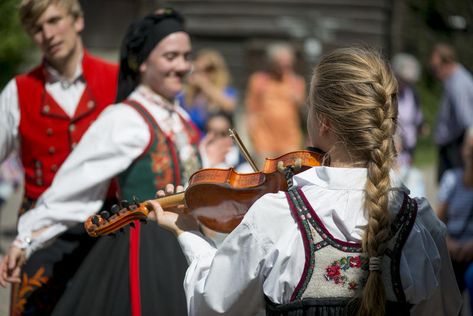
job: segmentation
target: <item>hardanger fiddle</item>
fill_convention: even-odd
[[[229,233],[239,224],[248,210],[254,202],[266,193],[274,193],[280,191],[287,191],[290,179],[289,174],[296,174],[315,166],[320,166],[323,154],[312,151],[303,150],[289,153],[276,158],[266,158],[262,172],[246,173],[238,173],[233,168],[223,169],[209,168],[195,172],[190,178],[188,188],[183,192],[162,197],[155,199],[167,211],[189,213],[202,224],[213,230],[224,233]],[[88,218],[84,225],[89,235],[96,237],[111,234],[130,224],[137,220],[146,220],[148,215],[154,209],[148,200],[141,203],[135,199],[132,203],[123,200],[121,205],[115,205],[110,212],[104,211]],[[242,152],[247,155],[246,150]]]

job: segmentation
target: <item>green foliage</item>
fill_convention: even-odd
[[[33,46],[32,43],[22,28],[19,19],[17,5],[18,7],[19,0],[0,0],[0,70],[0,87],[3,87],[14,75],[18,73],[18,69],[23,62],[24,62]]]

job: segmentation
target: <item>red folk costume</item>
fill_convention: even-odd
[[[116,94],[117,66],[106,63],[84,52],[82,67],[86,86],[73,117],[69,117],[53,98],[45,89],[45,70],[43,64],[26,74],[15,77],[18,89],[19,105],[21,116],[19,130],[21,137],[21,158],[25,171],[25,194],[27,198],[35,200],[50,186],[57,170],[67,157],[90,125],[106,106],[113,103]]]
[[[22,211],[26,211],[32,207],[43,192],[49,188],[59,168],[69,155],[91,124],[108,105],[113,103],[116,93],[118,67],[90,55],[84,51],[82,62],[82,78],[85,83],[85,87],[79,102],[72,117],[67,114],[59,104],[61,100],[55,100],[46,89],[47,73],[44,63],[26,74],[20,75],[15,78],[18,91],[18,105],[20,113],[20,120],[18,130],[20,142],[20,155],[25,171],[25,195]],[[50,315],[70,279],[93,244],[93,240],[86,236],[80,224],[68,230],[50,245],[34,253],[23,267],[21,284],[12,290],[11,315]]]

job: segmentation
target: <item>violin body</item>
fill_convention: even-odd
[[[313,166],[320,165],[320,158],[318,154],[305,151],[296,151],[274,159],[266,159],[263,172],[238,174],[234,169],[205,169],[198,171],[191,176],[185,196],[185,204],[195,218],[205,226],[218,232],[227,233],[231,232],[241,221],[251,205],[262,196],[267,193],[275,193],[279,191],[287,191],[287,183],[284,173],[278,170],[278,163],[286,166],[294,164],[297,159],[301,160],[301,166],[297,172],[301,172]]]
[[[267,158],[262,172],[248,173],[238,173],[233,168],[227,169],[203,169],[194,173],[189,180],[189,185],[185,192],[156,199],[165,210],[169,211],[189,213],[203,225],[213,230],[224,233],[229,233],[239,224],[248,210],[254,202],[266,193],[275,193],[279,191],[287,191],[288,186],[284,170],[289,167],[293,170],[294,174],[307,170],[311,167],[320,165],[322,154],[310,151],[296,151],[271,159]],[[153,210],[149,202],[131,204],[117,211],[110,217],[98,215],[91,216],[84,224],[87,232],[92,236],[105,235],[116,231],[135,220],[145,220],[149,212]]]

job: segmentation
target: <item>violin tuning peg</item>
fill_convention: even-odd
[[[100,221],[100,217],[98,215],[94,215],[91,219],[91,220],[94,225],[99,226]]]
[[[128,208],[128,207],[130,204],[130,202],[126,200],[121,200],[120,203],[120,205],[122,209],[124,208]]]
[[[138,207],[139,206],[135,204],[131,204],[127,207],[129,208],[127,209],[132,211],[137,209]]]
[[[132,198],[133,203],[135,204],[139,204],[140,202],[139,198],[137,196],[133,195]]]
[[[284,163],[281,159],[279,162],[278,160],[277,166],[277,170],[282,173],[284,173],[285,170]]]
[[[301,158],[297,158],[295,161],[294,167],[296,171],[299,171],[302,167],[302,162]]]
[[[120,209],[121,209],[119,205],[115,204],[111,207],[110,212],[112,215],[118,213]]]
[[[108,220],[110,216],[110,213],[108,211],[104,210],[105,211],[102,211],[99,213],[101,217],[105,220]]]

